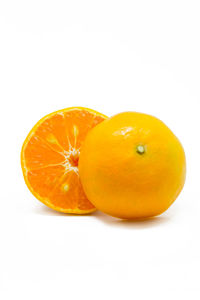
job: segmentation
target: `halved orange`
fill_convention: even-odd
[[[107,117],[102,114],[87,108],[77,107],[72,107],[55,112],[48,115],[43,118],[35,125],[26,138],[21,151],[21,165],[25,181],[29,189],[36,198],[51,208],[58,211],[66,213],[83,214],[93,212],[95,208],[86,197],[79,179],[78,166],[78,162],[81,146],[89,130],[101,122]]]

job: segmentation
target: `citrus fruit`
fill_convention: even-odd
[[[105,116],[95,111],[85,108],[75,107],[61,110],[50,114],[41,119],[33,128],[28,135],[23,145],[21,153],[21,164],[25,181],[28,187],[35,197],[48,206],[55,210],[66,213],[82,214],[91,212],[96,209],[87,199],[80,183],[78,168],[78,161],[82,143],[88,131],[106,118]]]
[[[162,213],[172,204],[179,194],[184,185],[186,169],[186,164],[184,151],[182,146],[178,139],[166,125],[158,119],[152,116],[140,113],[130,112],[125,112],[112,117],[99,124],[89,132],[83,144],[79,162],[79,173],[84,190],[88,198],[96,208],[106,213],[119,218],[130,219],[151,217]]]

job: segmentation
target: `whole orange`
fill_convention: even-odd
[[[166,125],[158,119],[152,116],[140,113],[132,112],[125,112],[112,117],[99,124],[88,133],[82,147],[79,162],[79,168],[80,178],[85,192],[88,198],[96,208],[110,215],[121,218],[128,219],[151,217],[162,213],[173,203],[181,191],[184,185],[186,172],[186,163],[184,151],[182,146],[178,139]]]

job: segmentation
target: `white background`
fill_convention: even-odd
[[[0,296],[1,300],[80,299],[160,299],[200,299],[199,275],[200,271],[200,194],[199,190],[200,148],[199,122],[200,112],[200,2],[189,0],[150,1],[116,0],[86,1],[48,0],[22,1],[0,0],[0,99],[1,103],[0,132],[1,141],[0,154],[1,159],[0,224]],[[143,112],[155,115],[164,121],[180,139],[185,149],[187,158],[187,180],[184,190],[173,206],[161,216],[151,220],[140,222],[121,221],[104,215],[99,212],[89,216],[74,216],[62,215],[47,208],[34,198],[25,185],[20,166],[20,152],[22,144],[28,132],[39,119],[50,112],[70,106],[83,106],[92,108],[110,116],[118,112],[130,110]]]

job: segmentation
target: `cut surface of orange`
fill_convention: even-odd
[[[89,130],[104,120],[106,116],[90,109],[79,107],[72,107],[55,112],[48,115],[41,119],[33,128],[28,135],[23,145],[21,153],[21,165],[25,181],[29,189],[36,198],[49,207],[55,210],[66,213],[83,214],[92,212],[97,209],[87,199],[80,182],[78,168],[78,163],[81,146]]]

